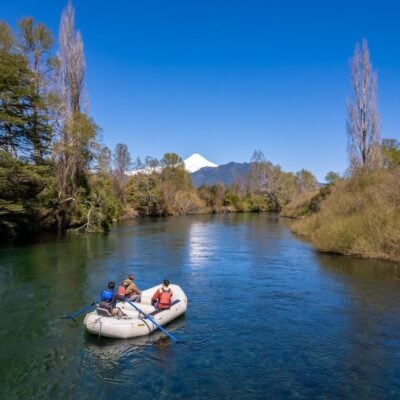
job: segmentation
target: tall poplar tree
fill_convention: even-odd
[[[353,93],[352,99],[347,106],[347,129],[349,144],[348,151],[351,170],[365,169],[369,170],[379,168],[382,159],[381,154],[379,123],[379,115],[377,105],[377,75],[372,66],[367,41],[363,39],[361,46],[357,43],[353,57],[351,60],[351,82]]]
[[[89,194],[88,174],[90,165],[94,158],[94,149],[97,127],[93,122],[83,111],[84,85],[85,62],[83,48],[83,44],[80,32],[75,30],[75,11],[70,1],[62,13],[59,33],[60,49],[58,53],[58,72],[60,96],[59,111],[59,125],[58,138],[55,149],[55,156],[57,168],[58,191],[59,203],[63,205],[60,210],[58,223],[59,229],[68,224],[66,217],[71,210],[68,210],[68,205],[78,201],[78,195],[82,196]]]

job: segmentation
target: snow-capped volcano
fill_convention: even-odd
[[[196,152],[186,159],[184,161],[185,168],[189,173],[193,173],[199,170],[204,167],[218,167],[217,164],[211,162]],[[158,166],[154,168],[145,168],[134,170],[124,172],[129,176],[134,175],[139,173],[150,174],[155,171],[157,172],[161,172],[161,168],[162,167]]]
[[[201,155],[197,153],[195,153],[191,155],[191,156],[184,160],[185,168],[188,172],[192,173],[197,171],[204,167],[217,167],[218,165],[208,160]]]

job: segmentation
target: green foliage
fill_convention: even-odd
[[[50,111],[52,95],[49,89],[49,82],[52,78],[54,70],[50,53],[52,48],[53,40],[51,33],[43,24],[39,23],[35,25],[33,17],[21,19],[18,23],[20,31],[18,47],[22,50],[22,54],[27,60],[33,76],[33,92],[29,106],[30,109],[27,130],[30,140],[34,148],[33,158],[37,164],[42,162],[45,155],[49,153],[48,148],[52,138],[52,130],[51,115]]]
[[[384,139],[383,138],[382,143],[383,162],[385,168],[396,168],[400,167],[400,144],[397,140],[393,139]]]
[[[11,30],[8,24],[4,21],[0,21],[0,53],[5,54],[5,53],[9,53],[11,49],[15,42],[12,31]]]
[[[29,126],[29,121],[30,101],[34,94],[32,82],[32,73],[28,66],[27,60],[21,55],[6,51],[0,51],[0,148],[16,155],[17,151],[24,152],[28,152],[30,147]],[[7,48],[7,44],[0,47]]]
[[[161,160],[161,165],[164,170],[169,169],[184,168],[184,164],[182,158],[175,153],[165,153],[162,159]]]
[[[11,156],[6,152],[0,150],[0,236],[13,237],[21,234],[26,235],[37,232],[40,226],[43,208],[40,196],[44,193],[46,187],[51,185],[51,167],[47,165],[36,166],[20,162]]]
[[[325,179],[327,183],[328,184],[330,185],[334,184],[340,180],[341,178],[339,174],[335,172],[331,171],[326,174]]]
[[[190,175],[185,169],[182,159],[177,155],[173,153],[166,153],[161,161],[162,170],[155,169],[158,164],[154,159],[148,159],[146,163],[148,169],[144,172],[130,177],[127,190],[127,197],[128,205],[138,212],[139,215],[175,215],[196,213],[201,211],[204,205],[197,192],[192,186]],[[154,169],[150,169],[153,165]]]
[[[127,189],[127,201],[130,206],[138,212],[140,216],[159,215],[164,214],[164,209],[165,209],[162,192],[161,193],[159,173],[148,174],[144,173],[140,173],[130,177]]]

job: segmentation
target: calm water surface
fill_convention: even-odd
[[[273,215],[219,215],[184,217],[124,223],[116,226],[109,235],[71,236],[26,246],[0,248],[0,399],[11,399],[226,399],[400,399],[400,268],[395,265],[315,253],[311,247],[291,234],[285,221]],[[139,287],[146,288],[157,284],[165,277],[182,286],[190,299],[187,314],[167,327],[182,341],[174,345],[159,332],[144,338],[121,341],[100,339],[85,333],[81,316],[76,322],[60,319],[60,315],[77,310],[94,299],[109,279],[120,281],[131,271],[135,272]]]

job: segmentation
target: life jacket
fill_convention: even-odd
[[[113,298],[114,293],[113,290],[109,289],[106,289],[102,291],[100,296],[101,300],[102,301],[111,302]]]
[[[171,299],[173,294],[170,288],[167,289],[161,288],[160,291],[160,295],[158,304],[158,308],[169,308],[171,303]]]
[[[126,290],[126,288],[122,285],[120,285],[118,289],[118,295],[125,296]]]

